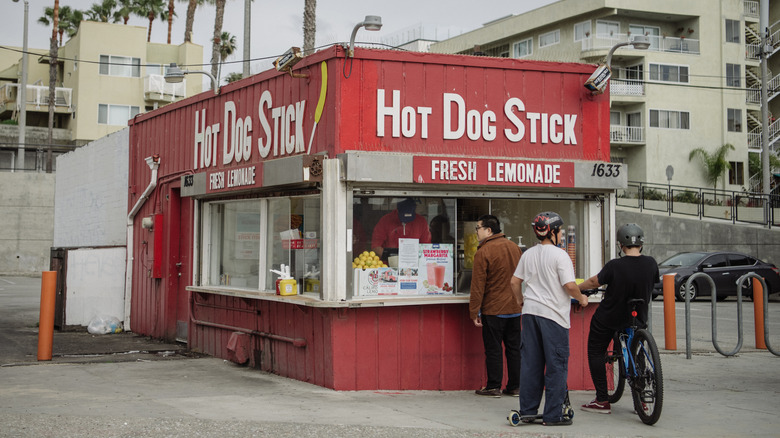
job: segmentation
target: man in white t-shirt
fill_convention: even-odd
[[[525,281],[524,301],[521,338],[521,366],[519,403],[521,416],[537,416],[543,393],[545,397],[543,417],[544,425],[572,425],[572,419],[562,416],[567,389],[571,297],[575,299],[585,308],[589,301],[580,291],[576,284],[573,266],[568,254],[558,246],[562,239],[563,219],[556,212],[544,212],[537,215],[531,224],[540,243],[526,251],[521,258],[511,280],[511,288],[518,293]]]

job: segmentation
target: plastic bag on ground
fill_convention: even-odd
[[[103,316],[95,316],[90,322],[87,329],[90,334],[102,334],[119,333],[123,330],[119,319],[115,317]]]

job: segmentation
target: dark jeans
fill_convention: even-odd
[[[508,377],[506,389],[511,390],[519,388],[520,366],[521,322],[521,317],[503,318],[492,315],[482,315],[482,334],[485,351],[487,376],[488,380],[485,388],[490,389],[501,388],[503,377],[503,355],[506,355]],[[501,352],[503,343],[505,352]]]
[[[608,384],[606,374],[605,358],[606,352],[610,342],[613,338],[616,331],[607,327],[600,323],[593,317],[590,324],[587,348],[588,362],[591,376],[596,392],[596,400],[601,402],[608,401]]]
[[[520,415],[537,415],[543,392],[545,397],[545,405],[543,415],[543,422],[558,422],[562,420],[562,410],[567,391],[567,381],[569,346],[569,330],[546,318],[534,315],[524,314],[522,318],[523,323],[521,353],[521,385],[519,397]]]

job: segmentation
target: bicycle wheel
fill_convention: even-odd
[[[616,403],[621,399],[625,385],[625,370],[623,366],[623,357],[618,334],[615,334],[612,343],[608,348],[606,355],[606,370],[608,390],[608,399],[609,403]]]
[[[643,329],[638,329],[631,344],[631,350],[635,360],[636,374],[632,382],[631,389],[635,409],[642,422],[649,425],[655,424],[660,418],[663,402],[663,377],[660,356],[654,339],[650,333]]]

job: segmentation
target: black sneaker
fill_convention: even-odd
[[[544,427],[545,426],[568,426],[573,424],[573,421],[570,419],[561,419],[560,421],[554,422],[543,422]]]
[[[498,388],[488,389],[483,387],[483,388],[476,390],[475,389],[475,394],[483,396],[487,396],[491,397],[500,398],[501,396],[501,390]]]
[[[502,390],[502,394],[509,396],[518,397],[519,397],[519,388],[511,390],[507,389]]]

